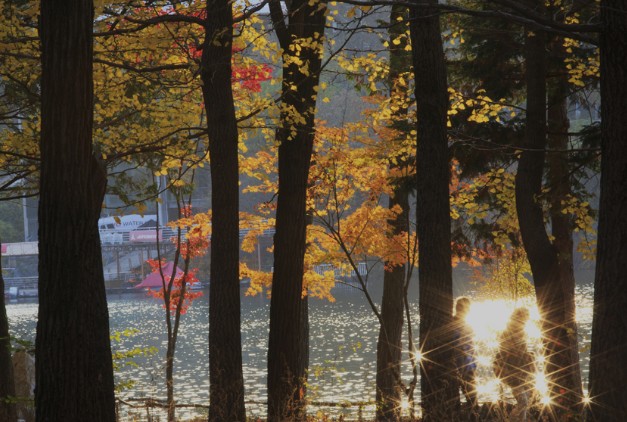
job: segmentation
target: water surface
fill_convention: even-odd
[[[310,371],[308,393],[311,401],[354,402],[375,400],[376,343],[379,324],[360,291],[345,288],[335,290],[335,303],[314,299],[310,300]],[[164,310],[157,300],[142,293],[108,296],[111,331],[137,329],[138,333],[113,344],[113,349],[120,350],[154,346],[159,352],[149,357],[137,357],[133,359],[137,365],[125,365],[116,375],[117,380],[135,380],[135,387],[120,393],[122,398],[165,397],[164,360],[166,345]],[[175,360],[175,396],[180,403],[207,404],[209,387],[207,342],[208,334],[208,298],[206,294],[192,305],[182,320]],[[243,367],[247,402],[264,402],[266,395],[266,383],[269,301],[265,296],[242,296],[242,327]],[[479,354],[478,391],[481,402],[493,400],[502,392],[491,371],[491,358],[495,350],[497,333],[504,325],[515,304],[498,301],[474,301],[469,319],[475,330],[477,347]],[[13,335],[21,339],[34,340],[37,311],[37,303],[12,302],[7,307]],[[588,350],[592,318],[592,290],[590,286],[578,287],[578,317],[582,350]],[[529,328],[530,341],[539,352],[539,331],[531,324]],[[263,415],[264,405],[248,403],[249,415]],[[583,380],[587,379],[588,353],[582,353]],[[411,372],[405,352],[404,379],[409,380]],[[417,300],[413,294],[412,313],[417,325]],[[321,409],[326,412],[337,413],[340,409]],[[375,408],[365,408],[365,415],[371,414]],[[375,287],[373,296],[380,298],[380,293]],[[346,412],[355,416],[356,408]]]

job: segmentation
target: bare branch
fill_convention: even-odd
[[[359,6],[367,6],[382,5],[387,6],[398,5],[410,8],[425,8],[436,9],[443,13],[458,13],[472,16],[498,18],[505,19],[523,25],[527,25],[540,30],[574,39],[594,45],[598,45],[598,41],[592,36],[586,34],[590,33],[597,33],[601,31],[601,26],[597,24],[566,24],[552,21],[540,16],[536,19],[535,14],[531,12],[527,13],[523,16],[500,10],[476,10],[470,9],[460,6],[448,4],[419,4],[407,2],[406,0],[339,0],[343,3]]]
[[[123,69],[137,73],[143,73],[158,72],[166,70],[170,70],[189,69],[192,65],[188,63],[172,64],[164,65],[148,67],[136,67],[131,65],[126,62],[120,63],[112,62],[104,59],[94,58],[93,62],[103,64],[109,66]]]

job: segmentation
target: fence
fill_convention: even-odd
[[[165,401],[152,398],[131,398],[123,399],[117,398],[117,418],[118,422],[134,421],[133,417],[144,417],[142,420],[153,421],[165,420],[165,416],[168,406]],[[356,409],[357,413],[354,417],[348,416],[348,420],[343,416],[341,420],[347,420],[363,421],[373,419],[376,401],[362,401],[354,402],[342,401],[338,402],[318,401],[311,401],[306,403],[309,410],[322,409],[326,408],[346,410],[347,409]],[[209,404],[182,404],[175,404],[175,408],[184,411],[198,411],[206,415],[209,409]],[[261,408],[266,406],[268,402],[251,400],[245,403],[249,412],[251,407]],[[262,415],[252,413],[255,418]]]
[[[11,298],[30,297],[36,297],[38,290],[38,276],[32,277],[4,277],[5,285],[5,294]]]

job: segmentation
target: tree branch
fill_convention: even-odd
[[[566,24],[552,21],[541,17],[535,18],[535,14],[526,13],[525,16],[516,15],[511,13],[499,10],[474,10],[459,6],[448,4],[419,4],[407,2],[406,0],[338,0],[344,3],[359,6],[371,6],[378,5],[389,6],[398,5],[410,8],[425,8],[436,9],[443,13],[457,13],[479,17],[488,17],[505,19],[519,24],[531,26],[537,29],[574,39],[594,45],[598,45],[598,41],[593,37],[585,34],[601,32],[601,26],[597,24]]]
[[[94,58],[93,62],[103,64],[109,66],[123,69],[137,73],[146,73],[157,72],[167,70],[189,69],[191,66],[189,63],[173,64],[164,65],[148,67],[136,67],[129,64],[125,62],[121,63],[117,63],[102,59]]]

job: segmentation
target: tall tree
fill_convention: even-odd
[[[202,88],[207,120],[212,188],[211,192],[212,206],[212,217],[209,326],[210,397],[209,421],[245,421],[245,414],[240,325],[239,244],[239,200],[238,133],[231,81],[231,69],[233,34],[232,3],[227,0],[207,1],[207,26],[201,62]]]
[[[272,421],[304,419],[305,414],[303,361],[305,357],[302,350],[303,324],[303,278],[306,241],[307,211],[306,198],[314,135],[314,121],[317,89],[321,64],[326,5],[326,0],[313,1],[297,0],[287,3],[287,16],[284,16],[279,0],[270,0],[271,16],[283,54],[283,70],[280,124],[276,135],[279,146],[279,177],[276,219],[276,233],[274,239],[274,267],[270,315],[270,328],[268,358],[268,419]]]
[[[92,46],[93,0],[63,0],[59,2],[42,1],[40,28],[42,47],[41,114],[41,164],[39,218],[39,309],[36,340],[36,416],[38,421],[115,421],[115,406],[107,304],[105,295],[98,222],[106,185],[106,171],[93,152],[92,138],[93,116]]]
[[[550,192],[550,209],[551,233],[554,239],[553,244],[557,253],[557,266],[559,277],[557,281],[562,287],[563,309],[563,321],[568,337],[568,350],[564,356],[566,365],[560,372],[558,384],[565,393],[556,398],[559,402],[559,408],[565,410],[562,420],[580,414],[583,395],[576,320],[575,281],[573,258],[573,218],[564,211],[572,193],[570,170],[568,160],[569,132],[570,122],[568,116],[568,107],[569,91],[568,76],[564,63],[565,54],[562,37],[553,37],[550,43],[552,56],[548,63],[548,68],[553,77],[547,80],[548,85],[547,94],[547,146],[553,151],[547,156],[548,180]]]
[[[392,421],[400,419],[402,394],[401,367],[402,337],[404,301],[406,300],[406,265],[393,265],[388,262],[385,266],[381,312],[381,322],[377,346],[376,395],[377,407],[377,421]],[[404,49],[408,43],[404,37],[407,27],[408,10],[405,6],[393,5],[390,14],[390,27],[388,31],[390,37],[388,82],[390,86],[390,95],[397,106],[393,114],[397,125],[407,125],[407,105],[408,87],[399,83],[400,75],[410,68],[411,54]],[[399,177],[392,182],[393,191],[389,199],[389,209],[400,206],[401,214],[389,221],[392,229],[392,236],[409,232],[409,196],[412,185],[406,178]],[[406,159],[399,163],[396,157],[390,161],[390,168],[402,168],[410,165]],[[398,144],[403,139],[396,139]]]
[[[568,222],[554,214],[561,213],[561,200],[553,203],[553,231],[560,242],[552,243],[546,230],[542,206],[540,202],[547,143],[547,58],[546,53],[547,41],[546,34],[542,31],[526,27],[525,50],[527,100],[524,148],[520,156],[515,182],[516,206],[522,241],[531,267],[538,306],[542,319],[543,340],[545,347],[545,372],[548,376],[551,398],[562,401],[555,409],[562,419],[573,417],[581,400],[581,387],[575,372],[578,367],[576,348],[576,338],[571,333],[576,332],[573,319],[569,317],[574,297],[574,278],[568,261],[569,238]],[[555,180],[562,164],[557,157],[553,157],[551,177],[555,196],[568,189]],[[552,125],[556,127],[564,123],[556,104],[551,112]],[[533,5],[542,10],[543,2],[534,1]],[[559,178],[568,180],[567,171]],[[552,97],[556,96],[561,90],[553,93]],[[552,142],[559,142],[554,136]]]
[[[436,7],[438,2],[434,0],[413,0],[416,7],[412,8],[410,25],[415,81],[415,95],[417,106],[417,227],[419,263],[419,298],[421,369],[421,386],[422,406],[426,420],[453,420],[451,413],[458,396],[456,385],[450,370],[452,360],[450,323],[453,304],[452,291],[451,230],[449,194],[450,171],[447,132],[447,115],[448,105],[447,76],[441,36],[439,13]]]
[[[627,121],[624,116],[627,111],[627,82],[625,78],[627,71],[627,4],[620,0],[601,0],[601,18],[602,30],[600,42],[602,117],[601,125],[602,149],[601,193],[599,217],[597,258],[595,280],[594,309],[589,387],[593,420],[610,422],[627,420],[627,322],[624,311],[627,306],[627,219],[624,214],[627,204]]]

